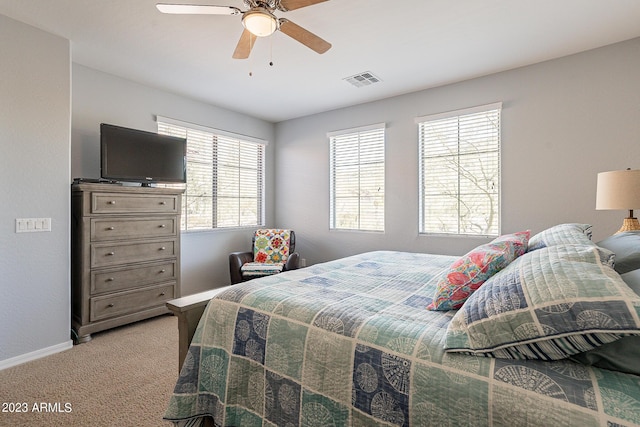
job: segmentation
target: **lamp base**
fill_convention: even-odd
[[[640,223],[637,218],[630,217],[628,218],[624,218],[622,227],[615,234],[628,231],[635,231],[640,230]]]

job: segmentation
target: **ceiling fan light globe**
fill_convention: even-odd
[[[251,33],[258,37],[265,37],[269,36],[275,32],[277,28],[277,21],[276,17],[265,9],[260,10],[252,10],[245,13],[242,20],[243,26]]]

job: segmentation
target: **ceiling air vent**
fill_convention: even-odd
[[[357,87],[361,87],[370,85],[376,83],[381,82],[381,79],[372,73],[368,71],[361,73],[342,79]]]

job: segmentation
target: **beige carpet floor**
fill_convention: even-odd
[[[171,427],[171,423],[161,420],[178,375],[178,339],[177,318],[167,315],[95,334],[92,341],[44,358],[0,371],[0,426],[106,426],[158,426]],[[11,403],[28,408],[26,413],[4,412],[16,408]]]

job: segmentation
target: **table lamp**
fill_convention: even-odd
[[[598,173],[597,180],[596,210],[629,210],[629,216],[624,219],[622,227],[616,233],[635,230],[640,230],[640,222],[633,215],[633,209],[640,209],[640,170],[628,170],[611,171]]]

